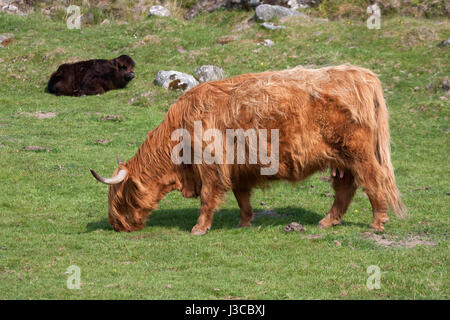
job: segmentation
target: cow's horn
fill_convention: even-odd
[[[117,163],[118,165],[122,164],[119,154],[117,154],[116,160],[117,158]]]
[[[127,174],[127,170],[125,169],[121,169],[116,176],[115,176],[111,178],[106,178],[102,177],[98,174],[91,168],[90,170],[92,174],[98,181],[108,185],[117,184],[123,181],[125,178]]]

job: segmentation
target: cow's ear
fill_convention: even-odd
[[[130,176],[129,179],[130,181],[133,185],[135,189],[141,193],[144,193],[147,188],[144,186],[139,178],[134,176]]]
[[[109,59],[108,64],[111,65],[113,67],[118,69],[119,67],[119,63],[114,59],[110,60]]]

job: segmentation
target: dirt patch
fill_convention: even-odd
[[[22,114],[29,115],[27,116],[35,117],[38,119],[47,119],[56,117],[58,113],[54,112],[38,112],[32,113],[24,112],[20,114]]]
[[[436,39],[436,34],[434,30],[430,28],[426,27],[418,27],[420,28],[416,28],[412,29],[402,36],[401,43],[406,47],[413,47],[418,46]]]
[[[188,51],[188,55],[190,59],[195,59],[195,58],[203,55],[208,56],[208,52],[204,52],[208,49],[204,48],[199,49],[201,50],[190,50]]]
[[[182,54],[184,54],[188,52],[185,48],[184,50],[184,47],[180,45],[177,46],[177,51]]]
[[[225,295],[227,296],[223,296],[222,299],[225,300],[241,300],[245,299],[243,297],[235,296]]]
[[[385,247],[401,247],[412,248],[418,245],[434,246],[438,244],[437,242],[426,239],[417,235],[409,235],[406,239],[402,239],[397,236],[382,234],[381,235],[369,232],[365,232],[360,236],[364,239],[370,239],[374,241],[378,245]]]
[[[24,146],[23,149],[25,151],[43,151],[50,152],[51,148],[50,147],[46,147],[30,145],[31,146]]]
[[[421,191],[426,190],[430,190],[433,188],[430,186],[423,186],[423,187],[411,189],[411,191]]]
[[[113,140],[111,139],[99,139],[95,141],[97,142],[96,143],[104,145],[111,143]]]
[[[161,38],[157,35],[147,35],[141,40],[137,43],[136,43],[134,47],[136,48],[139,47],[144,46],[148,44],[158,44],[161,42]]]
[[[132,98],[128,100],[128,103],[131,104],[136,103],[134,102],[145,101],[151,101],[152,99],[153,91],[147,91],[149,92],[144,92],[135,97]]]
[[[244,30],[248,29],[253,25],[255,24],[253,18],[249,18],[239,23],[233,28],[233,32],[240,32]]]
[[[217,43],[222,45],[227,44],[231,42],[236,41],[238,38],[238,36],[234,35],[225,35],[227,36],[223,36],[219,38],[218,37]]]
[[[141,240],[151,237],[151,235],[149,234],[141,234],[143,235],[139,235],[127,237],[127,239],[134,240]]]
[[[312,234],[310,235],[306,235],[302,237],[305,239],[320,239],[324,238],[324,235],[318,234]]]
[[[296,222],[292,222],[283,228],[283,231],[286,232],[294,232],[292,231],[303,232],[307,230],[300,224]]]
[[[65,54],[66,52],[63,47],[59,47],[45,54],[43,57],[44,60],[52,60],[57,56]]]
[[[125,117],[121,115],[106,115],[108,116],[101,117],[100,120],[103,121],[114,121],[119,122],[125,120]]]

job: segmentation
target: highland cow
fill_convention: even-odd
[[[78,96],[102,94],[110,90],[124,88],[134,78],[134,74],[133,70],[135,66],[133,59],[126,55],[122,55],[117,58],[109,60],[102,59],[98,59],[78,62],[70,64],[63,64],[52,74],[47,86],[48,92],[57,95]]]
[[[169,191],[178,190],[185,197],[201,197],[200,217],[190,233],[203,236],[211,226],[213,215],[228,190],[232,189],[240,209],[240,226],[250,226],[253,216],[250,198],[252,189],[274,180],[300,181],[317,172],[330,168],[335,197],[333,204],[327,215],[319,222],[319,226],[325,228],[339,224],[359,186],[363,188],[371,203],[373,212],[372,228],[381,232],[388,219],[387,212],[389,206],[399,217],[404,217],[406,212],[397,188],[390,156],[390,139],[387,110],[380,81],[370,70],[350,65],[316,69],[296,68],[282,71],[243,75],[223,80],[203,83],[188,91],[171,106],[162,123],[149,133],[135,155],[124,164],[118,159],[118,166],[112,178],[103,178],[91,169],[96,180],[109,185],[108,206],[108,221],[115,231],[130,231],[142,229],[151,211],[157,208],[158,203]],[[195,127],[200,125],[203,132],[219,131],[225,137],[227,130],[278,132],[278,149],[272,148],[274,141],[269,135],[266,141],[258,146],[252,145],[250,135],[244,137],[245,148],[241,148],[241,153],[245,151],[244,164],[237,161],[238,154],[233,155],[234,162],[210,162],[195,157],[198,146],[207,155],[226,158],[225,152],[230,143],[238,148],[237,141],[222,139],[226,144],[209,143],[195,134]],[[261,154],[276,153],[277,171],[270,174],[262,174],[262,170],[270,165],[261,158]],[[263,150],[256,161],[249,156],[252,150],[262,145]],[[173,135],[181,129],[184,133],[185,145],[180,149],[180,135]],[[181,157],[192,161],[176,162]],[[186,150],[186,145],[193,150]]]

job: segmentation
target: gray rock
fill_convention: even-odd
[[[438,46],[438,47],[442,47],[450,45],[450,38],[445,40],[444,40],[439,43]]]
[[[12,12],[16,12],[20,9],[18,7],[12,4],[11,4],[7,6],[6,10],[8,10]]]
[[[185,19],[189,20],[194,18],[199,12],[212,12],[219,9],[223,8],[230,9],[248,10],[256,7],[263,4],[280,5],[285,7],[289,7],[288,0],[198,0],[188,11],[185,15]],[[296,0],[301,2],[306,0]]]
[[[261,0],[249,0],[248,3],[249,6],[252,7],[256,7],[261,4],[260,1]]]
[[[446,90],[450,90],[450,77],[445,77],[443,80],[441,87],[442,89]]]
[[[300,224],[296,222],[293,222],[287,225],[287,226],[283,228],[283,231],[287,232],[291,232],[295,231],[300,232],[304,232],[305,230],[305,228]]]
[[[315,7],[319,5],[322,1],[323,0],[288,0],[288,4],[290,8],[295,9],[305,9],[311,7]]]
[[[86,12],[88,13],[84,13],[81,17],[81,23],[84,24],[92,24],[94,21],[94,14],[91,12]]]
[[[257,17],[261,20],[267,21],[272,19],[275,18],[287,17],[292,16],[301,15],[301,13],[293,9],[286,8],[278,5],[272,5],[264,4],[258,6],[255,11]]]
[[[292,9],[305,9],[311,7],[307,4],[303,4],[301,1],[297,0],[289,0],[288,3],[289,7]]]
[[[155,15],[154,16],[166,17],[171,16],[171,12],[166,8],[160,5],[156,5],[149,8],[149,16]]]
[[[155,84],[159,85],[166,89],[180,89],[186,91],[194,87],[200,83],[191,75],[183,73],[176,71],[164,71],[162,70],[157,73],[155,80],[154,79]]]
[[[223,70],[219,67],[212,65],[202,65],[204,66],[197,67],[194,72],[194,74],[200,82],[212,81],[216,80],[220,80],[224,78],[224,74]]]
[[[5,35],[0,35],[0,48],[4,47],[9,44],[12,40],[13,35],[11,34],[3,34]]]
[[[275,45],[275,44],[272,40],[268,39],[265,39],[263,43],[263,45],[267,47],[271,47]]]
[[[227,0],[198,0],[189,10],[184,16],[184,18],[188,20],[192,19],[196,16],[197,16],[199,12],[212,12],[219,9],[228,7],[227,6],[228,2]]]
[[[272,23],[265,22],[261,24],[261,26],[267,29],[272,30],[282,29],[286,29],[286,27],[282,25],[275,25]]]
[[[16,15],[23,16],[34,11],[34,8],[28,4],[28,1],[22,0],[0,0],[0,12],[3,12]]]

